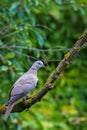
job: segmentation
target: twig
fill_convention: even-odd
[[[13,49],[17,49],[15,48],[20,49],[22,49],[32,51],[46,52],[55,52],[59,51],[70,50],[70,48],[61,47],[63,48],[59,47],[60,48],[52,48],[46,49],[34,48],[30,48],[23,46],[13,46],[15,45],[11,46],[4,45],[0,47],[0,49],[9,49],[7,48]]]

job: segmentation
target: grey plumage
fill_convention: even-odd
[[[42,68],[43,66],[44,68],[44,65],[42,61],[36,61],[28,71],[16,81],[11,90],[9,95],[9,99],[6,105],[7,108],[5,113],[3,117],[4,121],[5,120],[7,119],[9,115],[12,110],[13,106],[14,106],[15,102],[21,98],[22,98],[27,95],[30,91],[34,89],[37,84],[38,78],[37,77],[37,73],[38,69]]]

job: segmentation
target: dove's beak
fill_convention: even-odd
[[[43,63],[43,68],[47,68],[46,67]]]

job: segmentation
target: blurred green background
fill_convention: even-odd
[[[37,87],[31,94],[35,94],[43,85],[46,81],[50,73],[55,69],[58,64],[62,59],[65,53],[73,46],[76,41],[81,35],[87,26],[87,0],[1,0],[0,3],[0,105],[4,105],[7,100],[9,91],[13,84],[17,79],[19,77],[25,73],[36,60],[41,59],[47,66],[46,70],[40,70],[38,74],[39,80]],[[86,43],[81,51],[75,56],[71,62],[61,74],[59,79],[56,81],[54,89],[45,96],[41,102],[35,104],[28,110],[18,113],[11,114],[5,123],[2,119],[2,115],[0,115],[0,130],[87,130],[87,55],[86,57],[87,52]]]

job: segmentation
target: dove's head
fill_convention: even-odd
[[[45,66],[43,62],[41,61],[36,61],[36,63],[35,61],[31,67],[28,72],[31,73],[37,74],[37,71],[41,68],[45,68]]]
[[[36,61],[35,63],[34,61],[33,67],[37,69],[37,70],[41,68],[45,68],[45,66],[43,62],[41,61]]]

